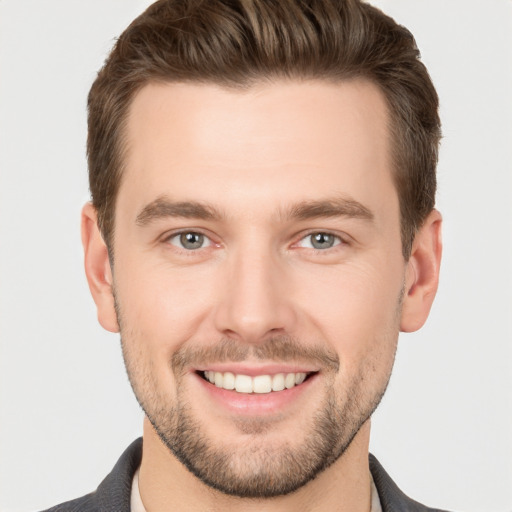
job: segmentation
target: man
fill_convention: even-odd
[[[82,233],[87,277],[103,328],[120,334],[130,383],[145,414],[143,440],[134,441],[96,492],[50,510],[96,510],[323,510],[358,511],[431,510],[405,497],[368,451],[371,415],[382,398],[391,373],[399,331],[414,331],[425,323],[437,288],[441,250],[441,216],[434,208],[436,162],[440,131],[437,96],[410,33],[370,5],[353,0],[283,1],[160,0],[134,21],[122,35],[90,90],[88,153],[92,202],[82,209]]]

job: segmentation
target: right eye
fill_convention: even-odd
[[[305,237],[297,244],[301,247],[319,250],[324,250],[333,248],[342,243],[340,237],[327,232],[318,231],[320,232],[311,233]]]
[[[177,233],[169,238],[168,241],[171,244],[177,247],[188,251],[192,251],[204,248],[210,246],[211,242],[209,238],[202,234],[197,232],[191,231],[187,231],[185,232]]]

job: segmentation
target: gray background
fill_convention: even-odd
[[[117,336],[101,331],[84,278],[79,230],[79,208],[88,199],[84,150],[86,134],[85,107],[86,93],[115,36],[150,2],[139,0],[0,0],[0,511],[19,512],[43,508],[93,490],[110,469],[126,445],[141,433],[142,416],[125,377]],[[441,97],[444,137],[439,168],[439,206],[445,217],[445,254],[438,297],[427,326],[419,333],[402,336],[390,389],[373,421],[372,450],[407,494],[428,504],[470,512],[512,511],[512,115],[512,0],[382,0],[373,2],[413,30]]]

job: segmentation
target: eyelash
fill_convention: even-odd
[[[310,239],[316,235],[320,235],[334,238],[334,245],[323,249],[312,247],[303,247],[306,249],[312,250],[316,253],[326,253],[331,251],[329,250],[334,250],[339,246],[348,244],[346,240],[341,236],[337,234],[333,233],[329,231],[311,231],[300,238],[298,242],[293,245],[297,245],[308,239]],[[314,243],[310,242],[311,246]]]
[[[213,241],[211,237],[202,232],[198,230],[183,230],[181,231],[172,233],[164,238],[164,242],[173,246],[178,250],[190,255],[202,249],[205,249],[214,245],[216,245]],[[195,249],[188,249],[184,247],[177,244],[172,243],[172,239],[177,239],[184,235],[195,235],[204,238],[204,241],[208,243],[206,246],[202,246]]]
[[[211,237],[198,230],[183,230],[178,232],[175,232],[165,237],[163,241],[168,244],[173,245],[178,250],[186,254],[191,255],[201,250],[206,249],[217,244],[211,239]],[[296,247],[304,241],[316,235],[321,235],[334,238],[334,245],[322,249],[313,247],[302,247],[305,249],[311,250],[315,253],[319,254],[324,253],[328,253],[340,246],[345,246],[350,244],[343,236],[327,231],[318,231],[312,231],[303,235],[298,241],[293,244],[293,247]],[[205,247],[204,245],[195,249],[188,249],[171,241],[184,235],[195,235],[203,238],[208,243]],[[312,246],[314,244],[310,242]]]

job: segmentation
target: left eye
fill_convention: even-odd
[[[200,233],[194,232],[183,232],[175,235],[169,238],[169,243],[180,248],[192,251],[210,246],[211,242],[206,236]]]
[[[299,242],[299,246],[307,248],[311,248],[321,250],[329,249],[342,243],[341,238],[330,233],[320,232],[310,234],[305,237]]]

